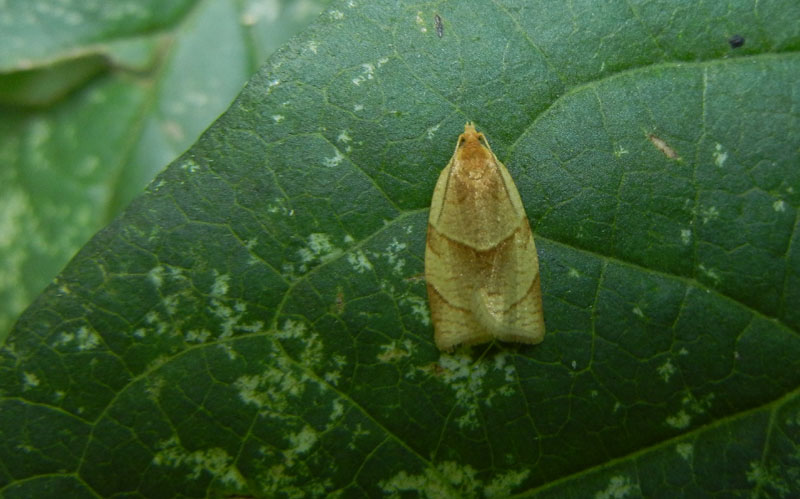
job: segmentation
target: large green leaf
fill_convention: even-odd
[[[679,4],[668,2],[551,3],[515,2],[426,4],[346,1],[336,3],[305,35],[274,56],[215,125],[84,249],[23,315],[2,351],[0,419],[3,493],[11,498],[53,494],[113,496],[322,495],[504,496],[514,492],[559,497],[746,495],[782,497],[800,494],[800,216],[800,115],[800,8],[796,2]],[[517,181],[539,245],[547,336],[540,346],[494,345],[440,354],[433,345],[421,269],[431,188],[466,120],[474,120]],[[732,34],[744,35],[745,46],[733,49],[727,41]],[[434,14],[443,18],[443,37],[434,30]]]

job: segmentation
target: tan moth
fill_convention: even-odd
[[[508,171],[492,152],[483,134],[477,131],[472,123],[466,123],[464,132],[459,137],[453,157],[440,175],[433,193],[428,226],[425,260],[425,272],[436,345],[440,350],[449,351],[459,345],[469,345],[495,340],[536,344],[543,340],[545,330],[542,310],[538,258],[530,227],[517,189]]]

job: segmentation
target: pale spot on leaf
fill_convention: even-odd
[[[638,484],[631,483],[630,477],[619,475],[610,478],[608,486],[603,490],[598,492],[594,495],[595,499],[621,499],[630,496],[639,496],[641,492]]]
[[[666,424],[671,427],[677,429],[684,429],[688,427],[691,423],[691,416],[682,409],[674,415],[666,417]]]
[[[407,294],[400,298],[400,304],[411,307],[412,315],[420,321],[423,325],[428,326],[430,323],[430,312],[427,304],[427,300],[415,295]]]
[[[344,157],[339,150],[336,150],[333,157],[329,157],[323,158],[323,165],[329,168],[335,167],[340,164]]]
[[[372,270],[373,266],[366,255],[360,248],[356,250],[348,253],[347,258],[348,263],[350,263],[354,270],[358,273],[364,273],[365,271]]]
[[[665,381],[663,382],[668,382],[671,376],[676,372],[676,368],[672,365],[670,360],[669,360],[657,368],[658,375]]]
[[[486,483],[478,478],[476,470],[469,465],[445,460],[434,467],[428,467],[420,473],[410,473],[404,470],[397,473],[389,479],[380,481],[379,485],[387,495],[398,496],[405,492],[412,492],[421,497],[435,498],[442,497],[449,497],[456,491],[459,497],[508,497],[514,489],[518,488],[530,474],[530,470],[526,469],[517,471],[513,470],[493,476],[490,482]]]
[[[701,208],[700,213],[703,223],[705,224],[718,218],[719,216],[719,210],[714,206],[705,208]]]
[[[687,461],[691,461],[693,454],[693,446],[691,443],[687,443],[683,442],[685,443],[680,443],[676,445],[675,450],[683,459]]]
[[[405,357],[409,357],[413,354],[415,349],[413,343],[409,340],[404,340],[401,342],[394,340],[388,344],[380,345],[381,351],[377,356],[378,360],[383,363],[387,363],[394,362]]]
[[[28,372],[23,372],[23,392],[33,388],[39,386],[40,382],[39,378],[34,373]]]
[[[717,167],[723,167],[725,162],[728,157],[728,153],[723,151],[721,144],[717,143],[715,146],[715,150],[712,154],[715,163]]]
[[[352,141],[352,138],[348,135],[347,130],[342,130],[339,134],[336,141],[344,143],[348,143]]]

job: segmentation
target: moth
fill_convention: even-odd
[[[434,190],[430,209],[425,257],[425,273],[436,346],[443,351],[450,351],[460,345],[477,344],[494,340],[535,344],[543,340],[545,330],[541,299],[540,280],[537,251],[519,193],[507,169],[493,153],[484,135],[468,122],[458,139],[454,154],[440,175]]]

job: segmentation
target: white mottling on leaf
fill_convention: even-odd
[[[433,139],[437,131],[439,130],[440,126],[438,123],[437,125],[430,127],[426,130],[426,134],[428,139],[431,140]]]
[[[467,464],[462,464],[452,461],[444,461],[433,467],[429,467],[418,473],[411,473],[404,470],[397,473],[388,479],[380,481],[379,485],[385,493],[395,497],[407,492],[412,492],[422,497],[434,498],[445,497],[508,497],[514,489],[518,488],[530,474],[530,470],[514,470],[503,473],[496,474],[488,484],[478,478],[476,470]]]
[[[219,274],[216,270],[214,271],[215,279],[210,292],[211,297],[222,297],[226,295],[229,289],[229,284],[231,277],[227,274]]]
[[[276,115],[272,115],[272,118],[275,124],[282,122],[285,118],[283,115],[277,114]]]
[[[629,477],[621,475],[617,475],[610,478],[608,485],[604,490],[598,492],[594,494],[595,499],[620,499],[630,496],[641,496],[641,491],[639,485],[631,482]]]
[[[714,393],[710,393],[699,399],[695,398],[691,393],[687,393],[682,400],[682,404],[690,411],[696,414],[704,414],[710,408],[715,397]]]
[[[665,383],[669,381],[670,377],[678,370],[674,367],[669,359],[666,362],[657,368],[657,372],[659,376],[663,379]]]
[[[711,221],[715,220],[719,217],[719,213],[718,209],[714,206],[706,207],[700,209],[700,215],[702,219],[703,225]]]
[[[675,448],[676,452],[686,461],[691,461],[693,454],[693,444],[685,442],[676,445]]]
[[[353,108],[355,113],[363,110],[365,109],[365,106],[362,104],[355,104]]]
[[[299,363],[308,368],[314,368],[322,363],[323,357],[323,345],[319,335],[315,332],[309,330],[305,323],[287,319],[284,323],[283,327],[276,333],[276,337],[282,339],[292,339],[301,341],[303,344],[303,348],[299,358]]]
[[[750,470],[746,472],[747,481],[754,484],[756,490],[760,490],[761,494],[751,496],[754,497],[790,497],[792,494],[793,487],[788,484],[784,477],[789,476],[796,475],[797,470],[796,466],[792,466],[788,474],[785,466],[775,465],[776,464],[768,465],[759,461],[750,461]],[[797,454],[795,452],[795,463]],[[771,492],[768,495],[767,491]]]
[[[366,255],[360,248],[354,251],[348,252],[347,256],[347,260],[353,268],[357,273],[364,273],[365,271],[372,270],[373,266]]]
[[[454,420],[460,428],[474,428],[478,426],[478,402],[486,399],[484,392],[484,379],[488,371],[488,364],[484,362],[474,362],[472,356],[464,352],[457,352],[453,354],[442,354],[437,365],[437,378],[447,385],[454,392],[457,405],[464,411]],[[413,371],[407,374],[406,378],[413,378],[416,371],[429,374],[431,369],[428,365],[420,367],[415,367]]]
[[[318,439],[318,435],[316,431],[307,424],[300,432],[289,434],[287,438],[288,438],[290,444],[289,448],[283,451],[286,465],[292,467],[297,457],[307,453],[315,444]]]
[[[574,268],[570,268],[568,272],[568,276],[572,278],[578,278],[580,277],[580,273],[575,269]]]
[[[100,336],[95,332],[90,330],[85,326],[81,326],[76,333],[62,333],[54,346],[75,346],[78,351],[86,351],[95,349],[100,345],[101,341]]]
[[[190,159],[187,160],[181,164],[181,169],[188,171],[189,173],[193,173],[197,172],[200,168],[200,167],[194,160]]]
[[[391,363],[403,358],[411,356],[415,350],[415,346],[411,340],[406,339],[401,342],[397,340],[393,340],[388,344],[381,345],[380,347],[382,351],[377,356],[378,360],[383,363]]]
[[[234,360],[238,358],[238,354],[236,350],[227,342],[223,342],[216,345],[225,352],[229,360]]]
[[[164,378],[160,376],[158,376],[147,378],[145,391],[150,399],[155,402],[158,402],[162,392],[163,387],[167,384]]]
[[[618,146],[614,151],[614,155],[618,158],[619,158],[624,155],[629,153],[629,151],[621,146]]]
[[[342,20],[344,17],[344,13],[338,10],[329,10],[328,14],[331,20]]]
[[[153,268],[148,272],[148,277],[153,284],[156,288],[160,288],[163,282],[164,270],[165,270],[163,266],[157,266]]]
[[[698,267],[699,271],[713,281],[715,285],[720,283],[721,278],[715,269],[707,267],[703,264],[700,264]]]
[[[530,469],[515,471],[509,471],[495,476],[489,484],[487,484],[483,491],[485,497],[490,498],[496,497],[501,498],[507,497],[511,495],[513,490],[519,487],[530,474]]]
[[[678,352],[679,355],[684,356],[689,354],[689,351],[684,347],[682,347]]]
[[[307,44],[306,46],[307,50],[308,50],[314,54],[318,54],[318,43],[314,40],[310,40]]]
[[[342,368],[346,366],[347,364],[347,360],[345,356],[340,354],[334,354],[332,357],[334,363],[338,368]]]
[[[280,338],[287,339],[291,338],[296,339],[300,339],[305,335],[307,330],[306,325],[302,322],[295,321],[291,319],[287,319],[281,329],[276,335]]]
[[[251,323],[242,323],[241,321],[247,309],[247,303],[240,301],[234,301],[226,300],[222,298],[217,298],[212,296],[210,303],[210,310],[220,321],[219,327],[220,331],[218,338],[227,338],[232,336],[234,332],[238,331],[249,332],[257,332],[263,329],[263,321],[255,321]]]
[[[346,130],[342,130],[337,137],[337,142],[346,143],[344,144],[351,142],[352,138],[348,135],[348,131]]]
[[[688,427],[691,423],[691,417],[685,410],[681,409],[674,415],[667,417],[665,422],[669,426],[676,429],[684,429]]]
[[[645,317],[643,312],[639,306],[635,306],[632,310],[633,314],[639,317],[639,318],[643,318]]]
[[[723,151],[723,146],[718,143],[715,146],[715,150],[712,154],[716,166],[722,168],[724,164],[728,157],[728,153]]]
[[[332,371],[328,371],[323,375],[323,379],[328,383],[334,386],[336,386],[341,378],[341,372],[337,370]]]
[[[344,406],[340,400],[336,399],[332,402],[331,411],[329,418],[330,423],[329,428],[337,423],[344,414]]]
[[[200,479],[205,474],[224,482],[226,485],[241,488],[245,487],[245,481],[233,463],[233,458],[223,449],[216,447],[190,452],[182,447],[177,437],[173,436],[169,439],[158,443],[158,450],[155,454],[152,461],[155,466],[166,466],[174,468],[184,467],[189,469],[188,478],[192,480]]]
[[[317,260],[324,263],[333,259],[341,255],[342,250],[337,247],[333,244],[329,235],[322,233],[313,233],[308,236],[308,242],[306,247],[299,250],[298,254],[302,263],[300,267],[300,272],[305,273],[307,269],[307,265]]]
[[[400,274],[405,264],[405,260],[399,257],[399,254],[406,249],[407,245],[405,243],[401,243],[395,238],[387,247],[384,253],[384,255],[396,274]]]
[[[428,326],[430,323],[430,313],[426,300],[419,296],[411,294],[405,294],[399,300],[401,305],[411,307],[412,315],[420,321],[424,326]]]
[[[238,391],[239,397],[245,404],[252,404],[273,418],[282,419],[293,419],[293,416],[287,416],[286,412],[289,408],[292,401],[296,401],[305,391],[307,387],[307,379],[303,376],[284,358],[278,357],[259,374],[242,376],[233,382],[232,386]]]
[[[178,310],[182,293],[181,292],[165,296],[162,302],[165,309],[169,315],[175,315]]]
[[[362,69],[362,73],[354,78],[352,79],[352,83],[357,86],[359,86],[363,83],[374,78],[375,65],[369,63],[365,63],[361,65]]]
[[[275,214],[279,213],[284,215],[291,216],[294,210],[290,210],[287,205],[287,201],[283,198],[275,197],[271,203],[267,205],[266,210],[268,213]]]
[[[332,168],[340,164],[344,157],[337,148],[333,157],[329,157],[323,158],[323,164],[325,167]]]
[[[503,352],[495,356],[494,361],[494,369],[504,372],[505,381],[511,383],[517,380],[516,376],[516,372],[514,364],[508,362],[510,356],[507,352]]]
[[[356,450],[356,440],[360,437],[365,436],[369,436],[370,434],[369,430],[365,430],[359,422],[355,427],[351,434],[351,438],[348,444],[348,448],[352,450]]]
[[[210,331],[203,329],[194,329],[186,332],[184,336],[184,340],[188,343],[204,343],[208,340],[211,335]]]
[[[39,378],[37,377],[35,373],[25,371],[23,374],[23,392],[33,388],[39,386],[40,382]]]
[[[293,265],[287,262],[282,265],[281,272],[282,277],[288,280],[292,280],[296,278],[295,269]],[[298,266],[302,269],[302,272],[305,272],[307,269],[305,265]]]
[[[683,244],[686,245],[690,244],[692,235],[692,231],[689,229],[681,229],[680,233],[680,237]]]
[[[781,200],[776,200],[772,205],[774,211],[777,212],[785,212],[786,210],[786,205],[785,201]]]
[[[422,33],[428,32],[427,31],[427,29],[426,24],[423,18],[423,13],[419,10],[416,15],[415,21],[419,28]]]

